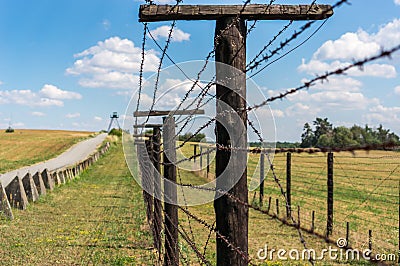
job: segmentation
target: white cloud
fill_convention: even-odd
[[[97,45],[91,47],[82,52],[75,55],[77,59],[72,67],[68,68],[66,71],[67,74],[78,76],[81,78],[79,84],[84,87],[101,88],[108,88],[129,89],[136,88],[138,84],[138,75],[142,58],[141,55],[141,48],[135,46],[133,42],[127,39],[122,39],[118,37],[111,37],[111,38],[98,42]],[[159,61],[157,54],[154,50],[145,50],[145,57],[144,72],[156,72]]]
[[[394,2],[396,5],[400,5],[400,0],[394,0]]]
[[[33,92],[30,90],[13,90],[9,91],[0,91],[0,104],[13,104],[24,105],[33,107],[36,106],[40,107],[57,106],[61,107],[65,104],[61,101],[56,99],[53,99],[42,97],[37,93]]]
[[[396,86],[398,87],[394,87],[396,88],[394,90],[395,94],[400,95],[400,86]],[[400,1],[400,0],[399,0],[399,1]]]
[[[103,121],[103,118],[99,117],[100,116],[95,116],[94,119],[96,121]]]
[[[31,115],[34,116],[41,117],[45,116],[45,113],[41,112],[34,111],[36,112],[32,112]]]
[[[155,29],[150,31],[151,35],[157,40],[161,37],[163,38],[167,38],[169,34],[171,27],[172,26],[163,25],[165,26],[161,26]],[[186,33],[176,27],[173,30],[172,34],[171,39],[173,42],[177,42],[188,41],[190,38],[190,34],[188,33]]]
[[[0,79],[0,86],[4,84]]]
[[[53,99],[80,99],[83,97],[78,93],[70,91],[65,91],[60,89],[53,85],[46,84],[43,87],[39,92],[39,94],[45,97]]]
[[[367,106],[379,104],[379,100],[376,98],[371,99],[366,97],[363,93],[356,91],[352,90],[348,90],[347,91],[345,87],[343,90],[325,90],[314,93],[307,91],[301,91],[294,94],[288,97],[289,101],[302,104],[297,106],[296,109],[306,110],[306,107],[311,109],[312,110],[316,109],[321,110],[333,109],[338,110],[364,110],[369,107]],[[291,112],[291,114],[295,115],[295,112]]]
[[[368,64],[361,69],[357,68],[353,68],[346,72],[347,75],[356,77],[365,76],[378,77],[389,78],[393,78],[397,76],[396,68],[392,65],[386,64]],[[304,58],[301,65],[297,68],[301,72],[305,72],[309,74],[321,74],[341,68],[348,66],[352,63],[349,62],[345,63],[338,60],[336,60],[330,63],[325,62],[313,59],[306,64]]]
[[[368,123],[373,125],[385,123],[390,124],[396,127],[397,130],[400,129],[399,125],[400,123],[400,107],[386,107],[381,105],[377,105],[369,109],[370,113],[364,116],[367,119]]]
[[[76,118],[80,117],[80,113],[69,113],[68,115],[67,113],[65,117],[68,118],[72,119],[70,118]]]
[[[337,59],[342,60],[365,59],[363,58],[379,54],[381,47],[390,48],[400,43],[400,19],[395,19],[391,22],[382,26],[378,32],[374,34],[370,34],[361,29],[356,33],[350,32],[344,34],[337,40],[331,40],[324,43],[316,52],[312,58],[316,60],[333,60]]]

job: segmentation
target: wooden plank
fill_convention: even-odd
[[[132,127],[137,128],[160,128],[164,125],[160,124],[138,124],[140,125],[135,125]]]
[[[237,16],[243,9],[243,5],[180,5],[174,8],[174,5],[141,5],[139,12],[139,22],[146,22],[164,21],[175,20],[216,20],[225,17]],[[246,6],[241,15],[241,19],[254,20],[318,20],[325,19],[333,15],[333,8],[329,5],[279,5],[251,4]]]
[[[203,114],[205,113],[204,110],[200,110],[197,109],[193,110],[180,110],[162,111],[158,110],[148,111],[140,111],[134,112],[134,117],[138,117],[157,116],[167,116],[171,114],[176,115],[192,115]]]

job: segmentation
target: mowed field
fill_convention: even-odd
[[[76,143],[91,136],[93,132],[70,131],[50,130],[25,130],[17,130],[13,133],[5,133],[5,129],[0,131],[0,174],[3,173],[40,162],[53,158],[62,153]]]
[[[80,177],[43,197],[38,203],[31,204],[26,211],[14,210],[15,220],[10,222],[0,218],[0,256],[4,265],[17,265],[28,262],[32,265],[154,265],[154,252],[149,228],[146,223],[144,206],[141,188],[135,182],[126,166],[121,144],[118,140],[113,144],[110,152]],[[373,231],[373,251],[378,252],[393,252],[397,251],[398,227],[399,159],[400,153],[380,151],[353,153],[339,153],[334,155],[334,230],[332,240],[345,236],[345,221],[350,222],[350,245],[361,250],[368,247],[368,229]],[[270,209],[270,216],[251,209],[249,213],[249,254],[254,265],[310,265],[307,261],[283,261],[278,259],[275,251],[272,261],[258,259],[257,254],[259,250],[267,247],[269,251],[281,249],[302,251],[304,247],[300,240],[299,233],[295,228],[284,225],[273,216],[278,215],[275,203],[277,198],[280,200],[279,217],[283,219],[286,215],[283,198],[270,170],[266,176],[264,205],[260,206],[264,210]],[[294,217],[297,221],[297,206],[300,206],[301,223],[304,228],[311,228],[311,213],[315,210],[315,231],[323,235],[326,224],[326,154],[292,154],[292,205],[295,206]],[[215,265],[215,234],[193,219],[189,219],[181,210],[179,216],[180,225],[210,262]],[[190,206],[186,209],[210,225],[214,224],[215,216],[212,202],[197,206]],[[181,169],[178,173],[179,182],[187,184],[201,184],[209,182],[204,172],[200,174]],[[180,237],[181,265],[200,265],[199,261],[189,245]],[[318,256],[323,249],[329,248],[329,244],[319,237],[302,231],[302,235],[307,247],[316,250]],[[277,154],[274,159],[275,173],[283,187],[286,187],[285,178],[286,154]],[[374,265],[363,260],[351,261],[330,258],[326,256],[322,261],[317,261],[316,265]],[[259,155],[249,155],[249,177],[258,178],[258,163]],[[249,202],[259,207],[258,199],[259,190],[249,191]],[[186,145],[182,150],[184,155],[189,156],[193,154],[193,146]],[[189,170],[194,165],[193,160],[184,167]],[[211,174],[215,170],[214,161],[211,165]],[[272,203],[268,206],[269,196]],[[266,170],[270,167],[265,163]],[[391,260],[388,264],[395,265]]]
[[[374,254],[397,255],[399,242],[399,209],[400,153],[389,151],[360,151],[355,153],[343,152],[334,154],[334,217],[333,232],[330,237],[334,242],[340,238],[346,238],[346,224],[349,223],[349,245],[353,248],[362,251],[368,248],[369,242],[369,229],[372,233],[372,249]],[[286,226],[270,216],[275,216],[285,220],[286,216],[285,200],[275,179],[274,174],[286,192],[286,153],[272,155],[274,172],[270,170],[270,166],[266,158],[265,163],[265,178],[264,201],[261,207],[265,211],[269,209],[269,216],[253,210],[250,211],[249,229],[249,249],[253,262],[264,263],[257,259],[257,251],[267,245],[271,249],[304,249],[297,230]],[[326,235],[327,207],[327,154],[321,153],[310,154],[306,153],[299,154],[295,153],[292,157],[292,182],[291,191],[293,217],[297,222],[299,208],[300,220],[302,228],[310,230],[312,226],[312,215],[314,212],[314,231],[320,235]],[[249,184],[251,179],[259,180],[260,168],[259,164],[260,154],[250,154],[248,158],[248,176]],[[329,246],[323,240],[303,231],[307,247],[315,249],[317,253]],[[213,204],[188,208],[213,224]],[[182,183],[203,184],[211,181],[205,178],[201,181],[194,174],[187,171],[181,170],[180,175]],[[255,206],[260,206],[259,197],[259,188],[249,192],[249,202]],[[349,263],[344,260],[328,260],[319,263],[323,265],[331,265]],[[183,153],[188,157],[193,155],[193,146],[184,146]],[[207,241],[207,235],[200,230],[199,234],[203,236],[197,240],[200,246]],[[213,161],[210,166],[210,176],[212,179],[215,166]],[[352,264],[369,264],[364,261],[351,261]],[[388,264],[396,265],[397,262],[387,260]],[[191,163],[185,163],[185,169],[190,168]],[[293,261],[282,264],[292,265]],[[205,165],[206,155],[203,159],[203,166]],[[201,176],[206,177],[204,170]],[[189,226],[188,218],[185,225]],[[192,219],[191,225],[196,224]],[[271,204],[268,203],[271,196]]]

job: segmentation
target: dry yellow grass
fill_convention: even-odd
[[[0,174],[25,166],[34,164],[57,156],[77,142],[90,136],[93,132],[68,131],[54,130],[17,130],[13,133],[6,133],[3,129],[0,132]]]
[[[369,151],[371,152],[343,153],[334,153],[334,225],[332,239],[335,240],[346,236],[346,222],[350,222],[350,244],[361,251],[368,247],[368,229],[373,231],[373,249],[374,253],[391,254],[397,254],[398,240],[398,234],[400,165],[400,153],[384,151]],[[310,229],[312,212],[315,211],[315,231],[324,236],[326,227],[327,183],[327,155],[322,153],[316,154],[292,154],[292,205],[295,209],[294,216],[297,221],[297,205],[301,208],[301,220],[303,227]],[[249,253],[254,259],[258,250],[266,244],[271,248],[302,249],[298,234],[294,228],[289,228],[278,221],[258,212],[251,210],[249,222]],[[269,213],[276,214],[276,208],[275,199],[279,199],[280,212],[279,217],[284,218],[286,214],[284,199],[277,184],[273,179],[271,171],[267,171],[269,167],[267,160],[265,164],[267,174],[265,188],[264,211],[268,208],[268,197],[273,198]],[[286,190],[286,154],[276,154],[274,161],[275,172],[284,190]],[[189,208],[196,214],[212,224],[215,218],[212,204]],[[308,247],[321,251],[329,245],[317,237],[303,232]],[[260,155],[249,155],[248,175],[258,179],[259,175],[258,161]],[[200,246],[204,244],[207,238],[207,231],[200,225],[192,221],[192,229]],[[183,183],[202,184],[209,180],[194,177],[192,173],[181,171]],[[259,191],[249,192],[249,201],[258,206]],[[215,243],[213,235],[210,247],[211,252],[207,254],[210,259],[214,258]],[[193,147],[184,147],[183,153],[188,156],[193,155]],[[345,263],[343,261],[323,261],[322,265],[332,265]],[[367,263],[354,261],[350,264],[362,264]],[[211,172],[215,170],[214,161],[211,166]],[[189,221],[184,221],[186,229],[189,225]],[[181,213],[183,223],[185,215]],[[255,259],[256,264],[262,262]],[[254,192],[256,197],[253,203]],[[286,265],[293,265],[292,262]]]

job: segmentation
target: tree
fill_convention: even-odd
[[[315,129],[314,133],[316,141],[318,141],[319,137],[325,134],[328,134],[332,132],[332,125],[328,120],[328,118],[323,118],[325,119],[320,118],[316,118],[313,122]]]
[[[301,136],[301,142],[300,147],[305,148],[311,147],[314,146],[315,142],[316,142],[314,133],[309,123],[305,123],[303,128],[303,132]]]
[[[196,134],[196,135],[191,138],[190,137],[193,135],[192,133],[188,132],[183,135],[179,135],[179,140],[182,141],[187,141],[190,138],[191,143],[192,142],[201,142],[204,138],[205,140],[206,135],[201,133]]]
[[[320,136],[317,142],[316,146],[322,148],[330,147],[334,146],[333,143],[333,139],[331,135],[329,134],[324,134]]]
[[[350,129],[347,128],[343,126],[340,126],[333,129],[333,146],[336,147],[342,148],[352,146],[358,145],[359,143],[353,139],[353,135]]]

